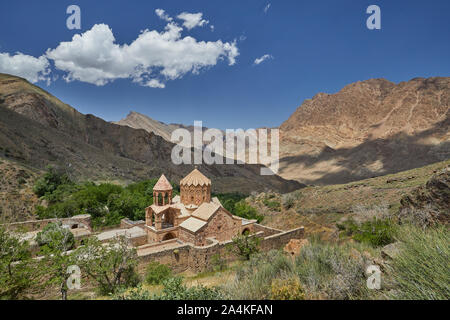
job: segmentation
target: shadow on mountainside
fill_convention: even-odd
[[[316,179],[301,179],[301,183],[322,185],[327,184],[341,184],[411,169],[446,160],[450,158],[450,139],[436,145],[425,144],[424,140],[436,137],[443,137],[450,131],[450,109],[447,113],[446,119],[436,124],[431,128],[411,136],[404,133],[398,133],[386,139],[368,139],[354,148],[346,148],[334,149],[326,147],[317,155],[302,155],[286,157],[280,160],[280,174],[287,172],[290,165],[303,166],[304,169],[312,170],[314,174],[321,177]],[[342,168],[335,173],[328,170],[313,170],[320,162],[334,161],[335,166]],[[382,168],[378,170],[369,169],[375,165]]]

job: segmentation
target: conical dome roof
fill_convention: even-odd
[[[153,188],[153,190],[158,191],[168,191],[173,189],[170,183],[167,179],[164,174],[163,174]]]
[[[211,185],[211,180],[209,179],[205,176],[196,168],[184,178],[180,181],[180,185],[195,186]]]

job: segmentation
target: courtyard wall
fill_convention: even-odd
[[[213,256],[218,254],[223,259],[230,261],[236,260],[238,257],[230,253],[227,247],[232,241],[219,242],[211,238],[207,238],[208,243],[204,246],[196,246],[191,243],[183,243],[176,239],[166,241],[156,244],[139,247],[138,252],[147,249],[149,253],[139,254],[139,269],[143,270],[149,262],[154,261],[170,266],[176,273],[188,270],[198,273],[210,269],[212,265],[211,261]],[[261,238],[260,247],[261,251],[266,251],[283,248],[291,239],[300,239],[304,238],[304,228],[302,227],[286,231],[282,231],[255,224],[254,225],[255,235]]]

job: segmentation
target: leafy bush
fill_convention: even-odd
[[[42,178],[38,179],[35,184],[33,190],[37,196],[41,197],[47,194],[49,194],[56,190],[60,185],[66,184],[70,184],[71,182],[67,175],[60,172],[53,167],[48,165],[47,171]]]
[[[69,249],[73,248],[75,241],[74,236],[71,231],[67,228],[63,227],[61,222],[54,223],[49,223],[38,233],[36,237],[36,242],[40,245],[38,246],[52,245],[52,240],[60,238],[64,240],[67,247]]]
[[[391,263],[392,267],[389,271],[389,275],[394,285],[394,289],[388,293],[388,297],[393,299],[436,300],[450,300],[450,273],[449,269],[450,253],[450,232],[444,225],[434,229],[423,230],[422,228],[411,226],[405,226],[400,229],[398,238],[401,242],[399,254],[395,257]]]
[[[146,276],[145,278],[147,283],[155,285],[156,284],[160,284],[165,280],[171,277],[172,273],[171,269],[167,266],[158,262],[154,261],[149,264],[148,265],[146,269]]]
[[[215,287],[211,288],[200,285],[196,286],[188,287],[183,284],[183,280],[180,276],[167,279],[163,282],[164,288],[160,295],[155,295],[154,298],[156,300],[223,300],[223,294],[220,289]]]
[[[237,216],[247,219],[254,219],[261,223],[264,217],[258,214],[257,210],[251,206],[245,201],[246,195],[239,193],[225,193],[223,194],[213,194],[213,196],[217,196],[220,201],[225,209]]]
[[[276,201],[272,201],[266,198],[266,199],[263,200],[264,205],[269,208],[276,211],[280,211],[281,207],[280,202]]]
[[[359,242],[368,243],[375,247],[384,246],[393,242],[394,242],[394,227],[391,221],[387,220],[374,220],[370,222],[365,222],[359,229],[353,238]]]
[[[240,201],[245,199],[247,196],[244,194],[236,192],[232,193],[230,193],[214,194],[213,192],[212,196],[216,196],[222,204],[224,208],[233,213],[234,213],[235,208],[235,204]]]
[[[248,219],[254,219],[258,221],[259,224],[264,218],[264,216],[258,214],[257,210],[245,202],[245,200],[241,200],[235,204],[235,208],[233,212],[236,215],[243,218]]]
[[[343,223],[337,225],[338,228],[343,231],[343,235],[352,236],[354,240],[362,243],[366,243],[376,247],[384,246],[393,242],[394,242],[395,232],[396,228],[394,223],[390,220],[379,220],[375,218],[372,220],[361,223],[357,223],[351,219]]]
[[[305,294],[303,289],[297,277],[287,279],[273,279],[271,287],[271,299],[276,300],[305,300]]]
[[[110,296],[114,300],[152,300],[153,296],[149,291],[144,289],[141,284],[140,284],[135,287],[130,289],[121,287],[122,288],[117,289],[115,293]]]

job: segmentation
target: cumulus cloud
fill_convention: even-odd
[[[266,54],[262,56],[263,57],[257,58],[255,59],[254,64],[257,65],[261,64],[263,62],[268,59],[273,59],[273,56],[269,54]]]
[[[177,16],[177,18],[184,21],[183,26],[187,28],[189,30],[198,26],[203,26],[209,23],[209,21],[204,19],[203,18],[203,14],[201,13],[191,13],[183,12]]]
[[[63,71],[63,79],[68,82],[77,80],[101,86],[118,79],[129,79],[143,86],[155,88],[165,88],[167,81],[181,78],[188,73],[197,74],[202,70],[216,65],[220,60],[227,60],[229,65],[234,65],[239,52],[236,42],[208,41],[201,41],[189,36],[182,37],[183,28],[176,23],[163,9],[156,9],[155,13],[162,19],[168,22],[163,31],[143,29],[132,43],[118,44],[112,30],[107,24],[96,24],[89,30],[83,33],[74,35],[71,41],[61,42],[54,48],[49,48],[44,55],[38,58],[20,53],[13,55],[6,53],[0,53],[0,72],[8,73],[23,77],[32,82],[42,80],[51,81],[50,70],[50,62],[53,62],[55,69]],[[202,13],[193,13],[182,12],[177,18],[183,20],[183,26],[189,30],[197,26],[207,25],[209,21],[203,19]],[[211,25],[211,31],[215,28]]]
[[[271,3],[269,3],[264,7],[263,11],[264,9],[264,13],[267,13],[271,6]]]
[[[156,9],[155,12],[158,16],[160,18],[163,20],[170,22],[173,21],[173,18],[172,18],[164,12],[166,11],[162,9]]]
[[[14,55],[10,55],[9,53],[0,53],[0,72],[15,75],[24,78],[33,83],[40,81],[45,81],[50,82],[50,77],[48,76],[50,72],[49,63],[46,57],[42,56],[38,58],[18,52]]]
[[[199,41],[189,36],[181,37],[182,28],[175,23],[169,22],[163,31],[159,32],[155,30],[143,30],[135,40],[129,44],[117,44],[111,28],[105,24],[97,24],[85,33],[74,35],[70,42],[62,42],[54,49],[48,49],[46,55],[49,59],[53,60],[56,68],[68,73],[64,78],[67,82],[75,80],[86,82],[101,86],[116,79],[129,78],[133,81],[142,85],[157,88],[165,88],[164,81],[178,79],[190,72],[196,74],[203,68],[214,66],[222,59],[227,59],[229,65],[234,65],[239,52],[235,42],[209,41]]]
[[[150,87],[155,88],[165,88],[165,84],[160,82],[160,81],[156,79],[152,79],[148,81],[143,85]]]

